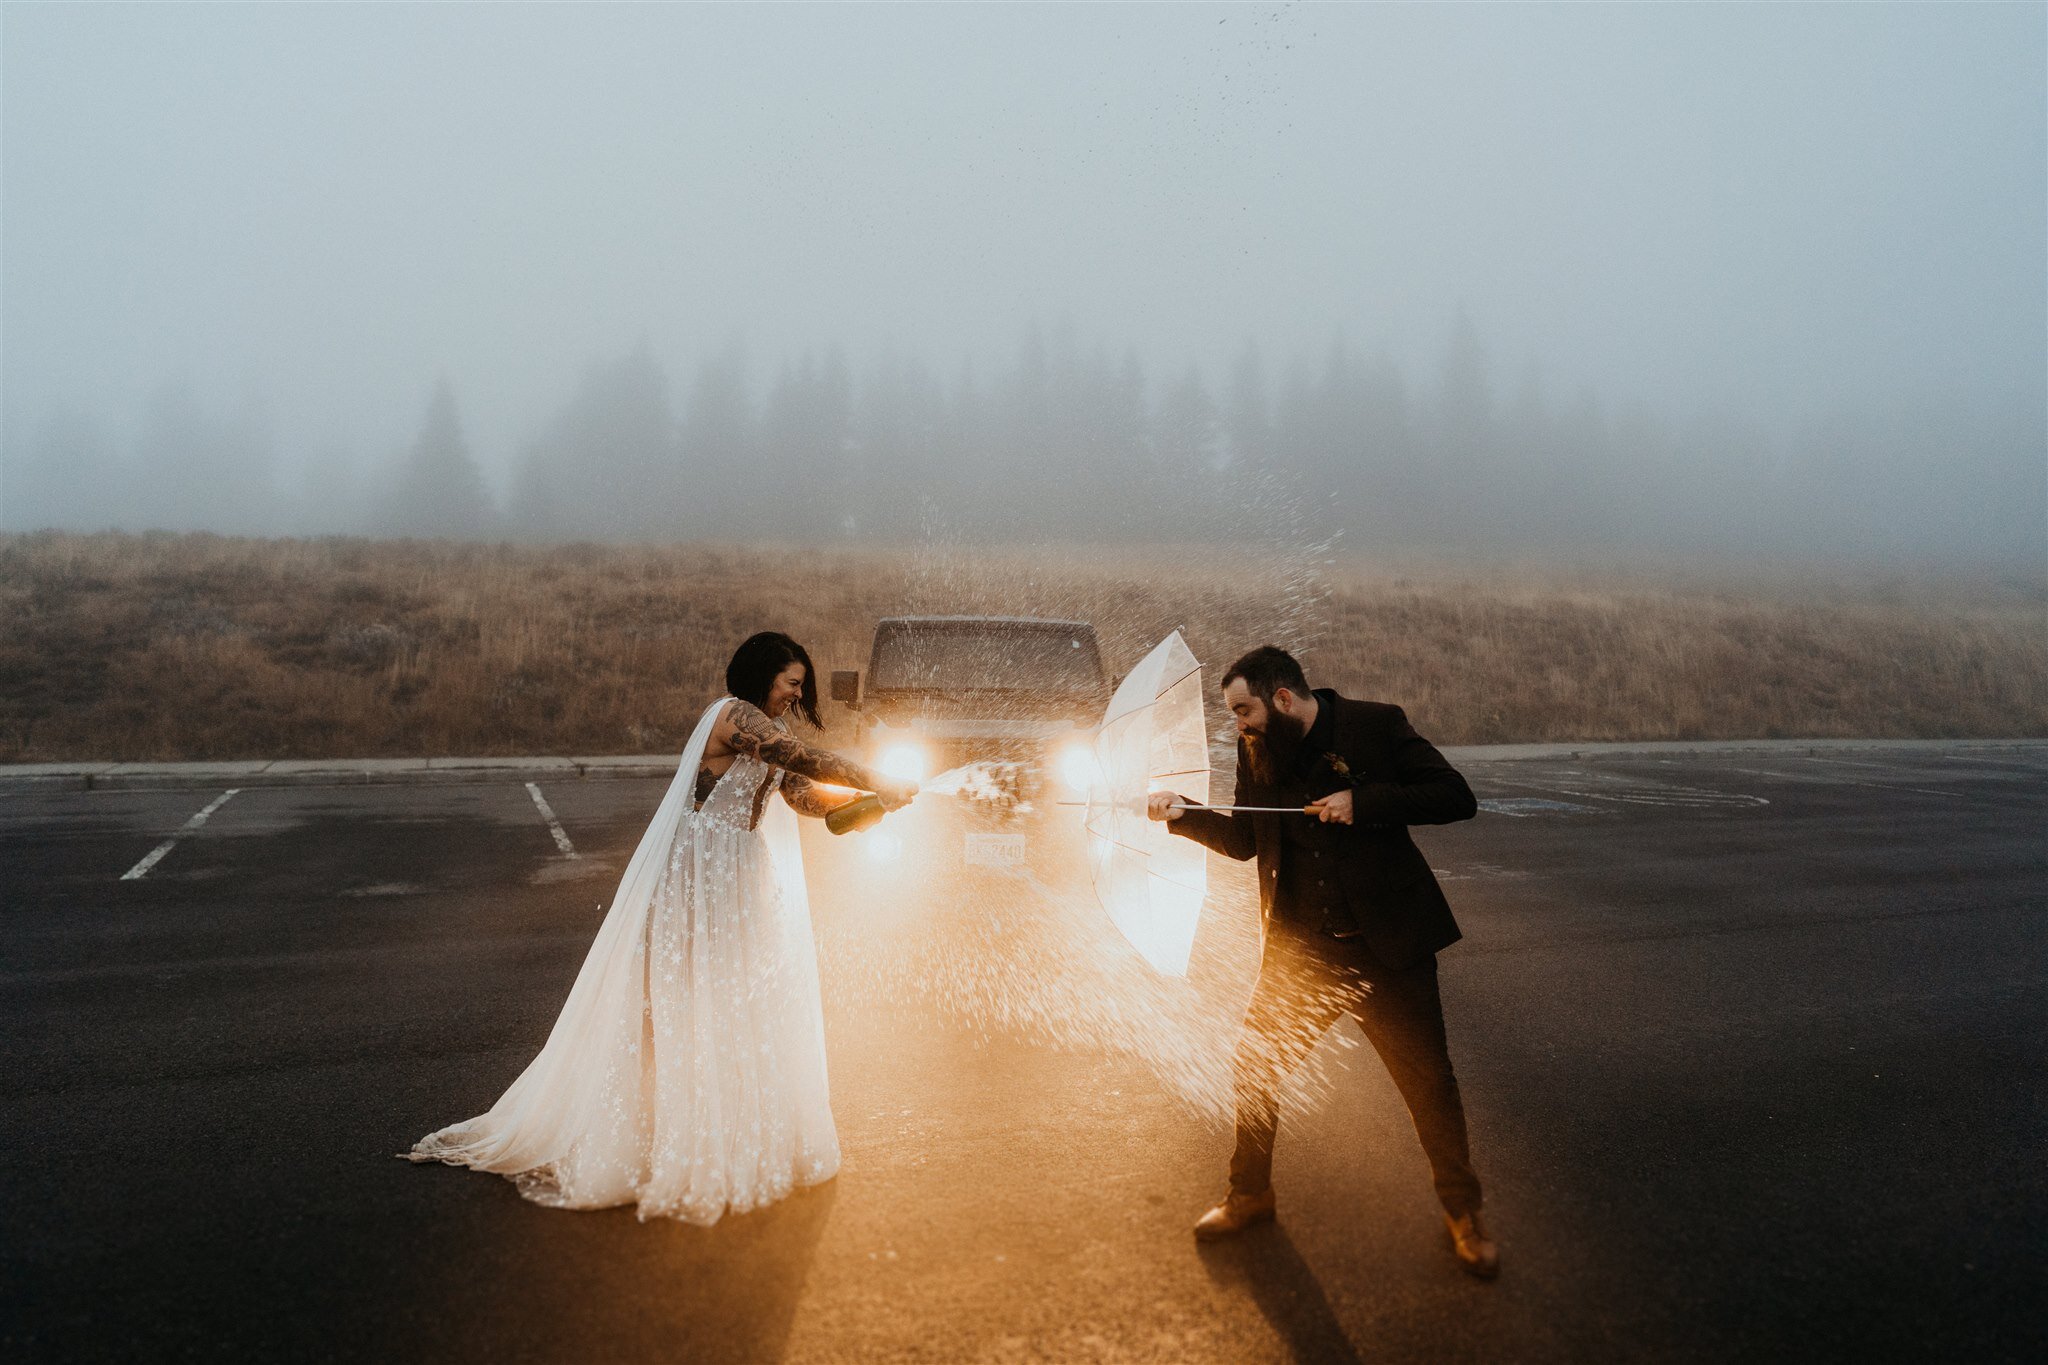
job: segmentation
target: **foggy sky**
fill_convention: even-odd
[[[257,412],[287,467],[335,454],[380,462],[407,446],[438,378],[458,392],[471,448],[496,482],[589,366],[643,343],[678,376],[738,336],[764,376],[785,356],[838,343],[858,361],[894,347],[950,372],[963,356],[1008,354],[1033,320],[1142,359],[1155,385],[1197,361],[1219,380],[1249,338],[1280,368],[1337,335],[1426,379],[1463,312],[1483,336],[1497,375],[1686,416],[1708,408],[1776,428],[1913,399],[2038,425],[2048,364],[2048,35],[2041,6],[444,6],[8,6],[0,28],[0,462],[57,410],[84,413],[124,439],[165,384],[185,384],[210,406]]]

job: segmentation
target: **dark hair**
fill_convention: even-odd
[[[739,646],[727,667],[725,677],[726,688],[734,696],[764,709],[776,677],[792,663],[803,665],[804,676],[799,696],[791,707],[813,726],[821,728],[815,666],[806,650],[792,638],[779,632],[762,632],[750,637]]]
[[[1249,690],[1267,704],[1272,704],[1276,691],[1284,687],[1298,696],[1307,697],[1310,691],[1306,677],[1297,659],[1275,646],[1265,645],[1248,652],[1235,661],[1223,675],[1219,686],[1226,687],[1234,679],[1242,679]]]

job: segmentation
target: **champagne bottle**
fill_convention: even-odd
[[[833,808],[825,817],[827,828],[835,836],[867,829],[878,823],[886,812],[878,795],[867,794]]]

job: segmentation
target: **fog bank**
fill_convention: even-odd
[[[172,7],[0,9],[0,525],[649,539],[715,535],[871,539],[931,533],[1153,538],[1252,529],[1407,548],[1663,550],[2041,564],[2048,549],[2047,21],[2040,7],[1295,6]]]

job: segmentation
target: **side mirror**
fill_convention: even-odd
[[[859,671],[834,671],[831,676],[830,685],[830,696],[833,701],[841,702],[853,707],[858,707],[859,685]]]

